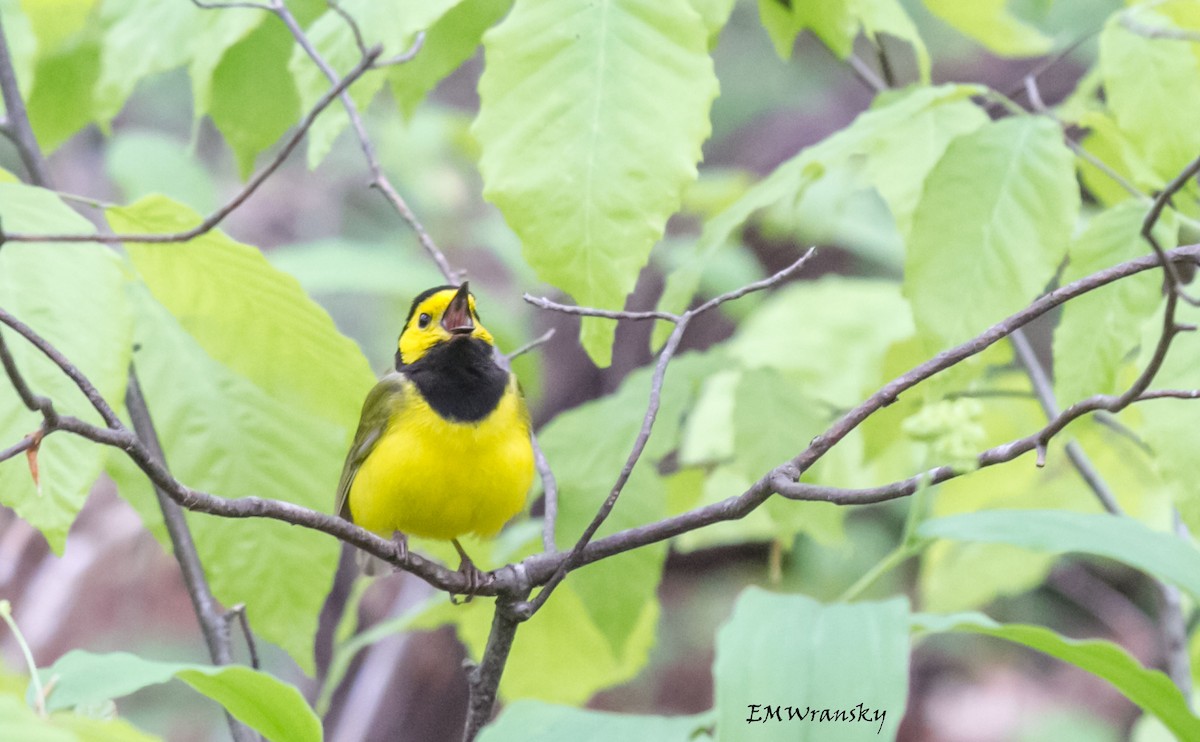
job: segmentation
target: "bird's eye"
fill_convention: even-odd
[[[420,329],[426,328],[430,323],[432,318],[430,314],[426,313],[420,313],[418,320],[418,325]]]

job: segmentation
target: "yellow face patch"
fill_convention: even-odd
[[[399,337],[398,348],[404,364],[412,363],[420,359],[436,344],[449,341],[453,336],[442,324],[446,309],[457,292],[456,288],[448,288],[430,295],[417,305]],[[482,340],[490,345],[494,345],[494,338],[479,321],[473,295],[468,295],[469,309],[474,325],[471,336]]]

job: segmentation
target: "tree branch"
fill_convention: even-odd
[[[458,284],[461,280],[461,274],[453,270],[444,254],[437,246],[420,221],[384,174],[373,144],[368,134],[357,106],[348,94],[341,94],[341,101],[357,138],[372,176],[370,185],[379,190],[416,235],[421,245],[449,283]],[[320,54],[307,37],[299,23],[282,0],[271,0],[272,10],[286,25],[298,44],[331,82],[337,79],[337,73]],[[424,43],[424,34],[419,32],[409,50],[387,63],[394,64],[412,59]],[[334,2],[331,7],[348,21],[357,39],[361,42],[361,34],[355,21]]]
[[[776,492],[789,499],[821,500],[843,505],[879,502],[911,494],[919,483],[944,481],[959,474],[946,466],[882,487],[855,490],[819,486],[794,481],[796,477],[865,419],[912,387],[986,348],[1033,319],[1078,296],[1118,280],[1159,266],[1155,256],[1147,255],[1111,267],[1054,290],[965,343],[944,352],[890,382],[840,418],[797,457],[768,472],[740,495],[656,522],[632,528],[592,541],[583,548],[574,567],[664,540],[716,522],[742,518]],[[118,422],[114,429],[101,428],[63,415],[56,429],[71,432],[98,443],[120,448],[173,500],[186,509],[231,518],[266,517],[321,531],[359,548],[421,578],[439,590],[461,593],[468,587],[462,575],[412,552],[400,559],[393,543],[342,519],[287,502],[255,497],[225,499],[183,486],[152,458],[135,435]],[[475,594],[483,596],[512,595],[526,586],[545,585],[570,555],[553,552],[537,554],[488,574]],[[1081,415],[1110,408],[1113,397],[1098,395],[1071,406],[1044,429],[980,453],[979,465],[988,466],[1009,461],[1030,450]],[[1200,398],[1200,390],[1156,390],[1138,396],[1137,400]],[[1170,260],[1197,262],[1200,258],[1200,245],[1190,245],[1167,251]],[[36,334],[30,340],[40,351],[62,356]],[[64,372],[78,384],[90,385],[70,364]],[[13,327],[21,324],[0,308],[0,323]]]
[[[44,159],[29,122],[24,101],[21,95],[12,64],[11,55],[1,19],[0,20],[0,90],[6,110],[4,132],[13,142],[32,183],[39,186],[48,186],[50,180]]]
[[[464,742],[473,742],[479,732],[490,719],[495,705],[499,685],[517,630],[523,619],[514,614],[514,606],[524,601],[530,592],[527,585],[522,591],[498,597],[488,640],[480,664],[468,667],[467,676],[469,691],[468,711],[463,736]]]
[[[209,232],[246,201],[282,164],[301,141],[320,113],[350,85],[371,68],[372,64],[382,51],[379,46],[370,51],[345,77],[337,81],[319,100],[303,119],[271,162],[254,175],[227,203],[205,218],[193,228],[182,232],[159,234],[117,234],[105,233],[83,234],[45,234],[7,233],[0,234],[0,244],[7,242],[30,242],[167,243],[184,242]]]

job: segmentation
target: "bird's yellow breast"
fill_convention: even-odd
[[[398,530],[410,535],[448,540],[469,533],[490,537],[522,509],[535,472],[526,410],[514,380],[510,384],[492,413],[476,423],[453,422],[438,416],[410,381],[404,384],[403,403],[395,405],[382,436],[359,468],[348,495],[354,522],[369,530],[386,535]]]

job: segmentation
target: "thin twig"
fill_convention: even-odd
[[[1052,420],[1061,414],[1054,392],[1052,384],[1022,329],[1017,329],[1009,337],[1019,363],[1024,367],[1030,379],[1035,395],[1047,419]],[[1065,445],[1068,458],[1076,470],[1088,485],[1106,511],[1114,515],[1122,515],[1123,511],[1114,494],[1076,441],[1072,440]],[[1039,449],[1039,459],[1044,461],[1045,449]]]
[[[518,347],[517,349],[505,354],[506,358],[510,361],[546,343],[555,336],[555,328],[550,328],[540,336]]]
[[[1155,227],[1164,210],[1176,193],[1183,189],[1200,171],[1200,155],[1181,171],[1155,198],[1143,222],[1141,234],[1150,244],[1159,260],[1164,272],[1164,282],[1167,290],[1183,299],[1190,304],[1197,305],[1196,301],[1183,292],[1181,279],[1173,263],[1166,259],[1164,251],[1153,233]],[[1168,326],[1173,326],[1173,306],[1169,306]],[[1168,332],[1163,332],[1163,342],[1169,343]]]
[[[226,612],[225,617],[227,624],[237,620],[245,641],[250,660],[250,666],[255,669],[260,669],[260,661],[254,636],[248,621],[246,605],[240,602],[232,607]]]
[[[638,321],[656,319],[676,323],[680,321],[681,315],[663,311],[631,311],[609,310],[558,303],[544,297],[535,297],[525,292],[523,296],[524,301],[536,307],[569,315],[595,317],[617,320],[627,320]]]
[[[556,527],[558,512],[558,492],[557,481],[536,436],[531,436],[536,468],[542,481],[543,491],[543,547],[545,551],[552,552],[557,550],[556,541]]]
[[[350,85],[370,69],[372,63],[383,50],[377,46],[365,57],[343,78],[339,80],[320,98],[316,104],[300,122],[295,130],[272,160],[258,172],[225,204],[189,230],[174,233],[152,234],[30,234],[10,232],[0,236],[0,242],[32,242],[165,243],[184,242],[209,232],[217,226],[231,213],[242,205],[282,164],[301,141],[320,113]]]
[[[24,323],[14,317],[5,310],[0,307],[0,321],[9,326],[29,342],[56,365],[81,391],[108,426],[113,429],[122,425],[117,415],[90,381],[58,350]],[[15,371],[15,365],[9,370],[12,359],[5,347],[4,353],[6,370]],[[21,393],[22,386],[16,386],[24,401],[26,394],[33,394],[26,386]],[[45,410],[38,406],[41,411],[45,414]]]
[[[45,161],[29,122],[24,101],[20,93],[2,20],[0,18],[0,91],[6,110],[5,133],[13,142],[33,184],[38,186],[49,187],[50,179]]]
[[[372,176],[370,185],[379,190],[413,231],[422,246],[450,284],[458,284],[463,276],[451,267],[450,263],[403,198],[399,194],[384,173],[374,146],[367,132],[360,113],[349,93],[341,95],[341,101],[357,138]],[[298,44],[330,81],[337,80],[337,73],[319,53],[308,38],[300,24],[282,0],[272,0],[272,10],[286,25]],[[422,47],[425,38],[424,33],[418,33],[409,50],[397,57],[406,61],[412,59]]]
[[[607,497],[570,552],[532,601],[516,608],[526,619],[538,611],[570,570],[578,564],[581,554],[613,509],[649,441],[661,402],[662,389],[667,368],[677,350],[690,321],[695,317],[727,301],[735,300],[751,292],[765,289],[780,283],[803,267],[815,253],[815,248],[809,248],[800,258],[782,270],[769,277],[721,295],[678,317],[672,332],[661,350],[652,376],[649,399],[640,430],[628,457]]]

